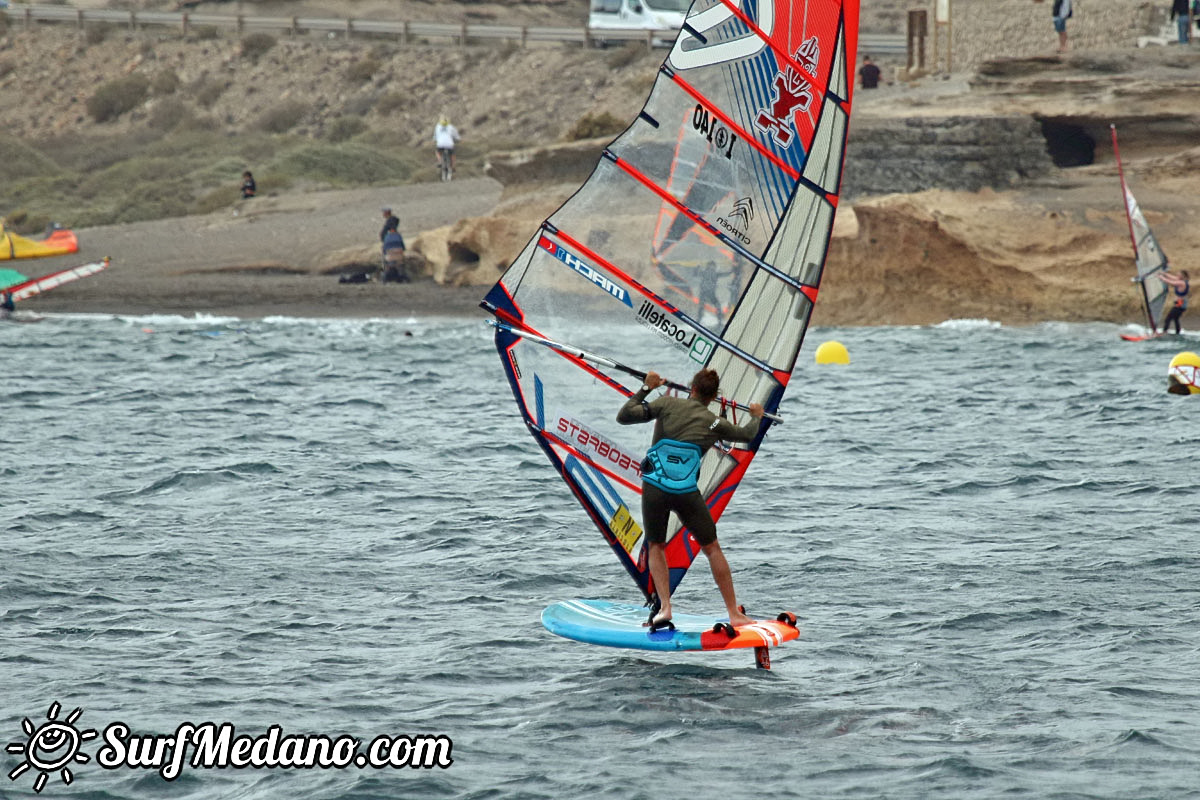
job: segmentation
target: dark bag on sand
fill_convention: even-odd
[[[342,274],[339,279],[339,283],[365,283],[369,282],[369,272],[359,272],[357,273],[352,273]]]

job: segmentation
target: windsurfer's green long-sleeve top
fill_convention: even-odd
[[[653,443],[665,438],[697,445],[705,452],[717,441],[749,442],[757,435],[761,420],[753,417],[740,427],[712,413],[705,404],[696,399],[662,396],[649,403],[644,402],[649,391],[641,389],[626,401],[617,414],[617,421],[622,424],[635,424],[655,420]]]

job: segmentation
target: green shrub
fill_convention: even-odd
[[[241,55],[256,65],[260,58],[273,48],[276,43],[275,38],[265,33],[253,33],[243,38],[241,42]]]
[[[151,128],[162,131],[172,131],[189,124],[194,117],[185,103],[176,98],[167,98],[156,102],[151,111],[148,123]]]
[[[337,143],[344,142],[365,131],[367,127],[366,122],[359,117],[351,116],[341,116],[331,122],[326,133],[326,137],[330,142]]]
[[[365,83],[370,81],[379,70],[381,66],[380,62],[370,57],[368,57],[355,62],[348,67],[345,74],[346,80],[351,83]]]
[[[337,144],[309,144],[286,152],[272,161],[272,171],[286,175],[301,176],[307,180],[322,181],[335,186],[352,186],[358,184],[400,183],[409,178],[412,168],[399,158],[364,145],[353,143]]]
[[[606,111],[595,114],[589,113],[582,116],[565,135],[566,141],[574,141],[618,134],[626,127],[626,123]]]
[[[60,169],[53,160],[47,157],[37,149],[14,138],[0,136],[0,185],[8,184],[19,179],[59,173]]]
[[[181,81],[177,73],[172,69],[168,68],[155,73],[151,80],[151,90],[154,95],[161,96],[174,94],[179,88]]]
[[[100,44],[107,40],[109,36],[114,30],[114,26],[111,23],[103,22],[101,23],[91,24],[85,27],[84,36],[85,43],[92,46]]]
[[[23,209],[6,216],[7,229],[20,235],[29,236],[34,236],[45,232],[49,225],[55,221],[46,213],[30,214]]]
[[[102,84],[94,95],[86,101],[87,110],[94,121],[100,123],[110,121],[135,108],[145,100],[149,92],[150,83],[144,76],[136,73]]]
[[[211,108],[221,96],[227,87],[225,83],[207,76],[202,76],[192,86],[191,94],[196,103],[204,108]]]
[[[389,114],[400,110],[406,107],[409,101],[405,94],[398,92],[390,92],[381,96],[374,105],[375,110],[382,114]]]
[[[270,133],[286,133],[296,126],[308,112],[308,106],[295,101],[284,101],[270,108],[260,116],[253,126],[257,130]]]
[[[647,51],[645,44],[640,44],[633,42],[628,42],[623,46],[609,51],[605,58],[606,63],[609,68],[615,70],[628,66],[641,58]]]

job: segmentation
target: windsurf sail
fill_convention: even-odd
[[[77,237],[72,231],[61,228],[55,228],[44,238],[39,241],[8,232],[0,223],[0,260],[9,260],[46,257],[75,253],[79,249]]]
[[[89,263],[51,273],[42,277],[31,279],[2,290],[12,294],[13,301],[20,301],[70,282],[95,274],[109,267],[110,260],[106,258],[101,261]]]
[[[0,269],[0,291],[8,287],[13,286],[28,280],[28,276],[14,270],[8,269]]]
[[[1134,281],[1138,286],[1143,302],[1148,326],[1152,333],[1159,333],[1170,288],[1156,277],[1168,270],[1168,260],[1152,232],[1136,200],[1127,185],[1119,152],[1115,125],[1110,125],[1114,152],[1117,163],[1124,204],[1134,255],[1136,270]]]
[[[800,349],[817,295],[837,205],[850,112],[858,25],[858,0],[696,0],[639,116],[606,149],[586,183],[544,223],[480,304],[497,318],[495,343],[524,423],[643,593],[652,593],[640,516],[641,462],[652,435],[651,426],[620,426],[616,412],[651,369],[685,387],[698,368],[711,367],[721,374],[721,412],[740,425],[752,401],[776,415]],[[698,482],[715,519],[720,519],[773,423],[768,418],[753,443],[715,446],[704,458]],[[681,581],[700,548],[673,518],[666,549],[672,589]]]

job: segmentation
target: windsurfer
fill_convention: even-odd
[[[1173,306],[1162,322],[1162,332],[1166,333],[1169,325],[1174,324],[1176,335],[1181,332],[1180,318],[1187,309],[1190,289],[1189,280],[1189,273],[1183,269],[1177,276],[1168,271],[1164,271],[1157,276],[1160,280],[1173,288],[1175,295],[1175,301]]]
[[[648,372],[641,390],[634,393],[618,412],[617,421],[622,424],[636,424],[656,420],[652,444],[642,465],[642,503],[643,523],[649,547],[649,567],[658,606],[651,614],[650,626],[654,628],[665,626],[671,620],[670,583],[665,547],[669,513],[673,511],[701,545],[727,610],[731,624],[735,627],[753,622],[738,606],[730,567],[717,540],[715,522],[696,483],[703,454],[718,441],[749,442],[757,435],[763,412],[762,404],[749,403],[750,420],[740,427],[713,414],[707,407],[718,397],[719,375],[715,370],[701,369],[693,378],[688,399],[664,396],[647,403],[646,395],[667,382],[654,371]]]
[[[0,319],[8,318],[15,310],[15,306],[11,292],[4,291],[0,296]]]

